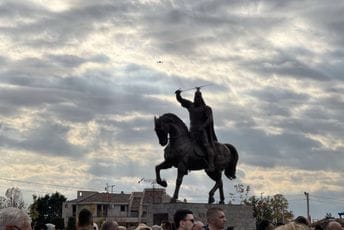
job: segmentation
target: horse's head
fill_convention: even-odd
[[[160,117],[158,118],[154,117],[155,128],[154,128],[159,140],[159,144],[163,146],[165,146],[168,142],[168,128],[167,124],[164,123]]]

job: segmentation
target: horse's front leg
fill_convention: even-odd
[[[220,199],[219,204],[223,204],[225,203],[224,201],[225,199],[223,189],[223,183],[222,178],[217,182],[218,184],[219,191],[220,197]]]
[[[160,185],[164,187],[167,187],[167,183],[166,181],[161,179],[160,174],[160,170],[163,169],[167,169],[172,167],[172,164],[170,162],[164,161],[163,162],[156,166],[155,170],[156,172],[156,182]]]
[[[182,183],[183,179],[183,178],[186,173],[185,174],[186,170],[184,164],[180,163],[178,166],[178,171],[177,176],[175,189],[173,197],[171,199],[171,203],[175,203],[177,201],[179,194],[180,187]]]
[[[217,190],[219,186],[217,182],[216,182],[214,186],[209,192],[208,200],[208,204],[211,204],[215,202],[214,195],[215,191]]]

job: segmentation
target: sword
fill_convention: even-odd
[[[208,84],[203,85],[190,88],[186,89],[178,89],[182,92],[192,90],[194,89],[199,90],[204,87],[206,87],[214,84],[212,83]]]

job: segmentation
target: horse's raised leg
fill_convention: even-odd
[[[170,162],[164,161],[163,162],[156,166],[155,170],[156,172],[156,182],[160,185],[164,187],[167,187],[167,183],[166,181],[161,179],[160,174],[160,170],[163,169],[167,169],[172,167],[172,164]]]
[[[182,183],[184,175],[185,175],[185,166],[183,164],[179,164],[178,169],[177,177],[176,182],[175,190],[172,198],[171,199],[171,203],[175,203],[177,201],[179,194],[180,187]]]

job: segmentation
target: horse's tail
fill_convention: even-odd
[[[239,158],[238,153],[236,149],[233,145],[229,144],[225,144],[226,147],[230,150],[231,158],[231,159],[228,165],[225,169],[225,173],[226,177],[227,177],[231,180],[236,178],[236,169],[237,163]]]

